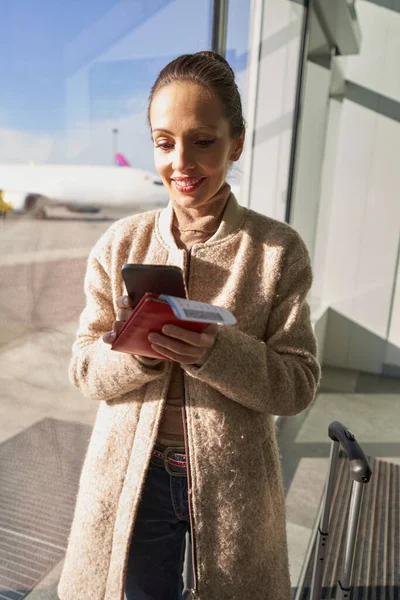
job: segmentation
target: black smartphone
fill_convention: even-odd
[[[138,304],[145,293],[149,292],[157,294],[164,294],[183,298],[187,297],[183,271],[178,267],[166,265],[154,265],[132,264],[127,263],[122,266],[122,276],[129,296],[134,307]]]

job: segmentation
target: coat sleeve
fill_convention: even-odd
[[[86,305],[81,315],[78,331],[72,349],[72,357],[69,367],[69,376],[72,383],[87,397],[100,400],[110,400],[120,396],[164,375],[167,367],[167,361],[154,359],[147,360],[124,353],[112,351],[109,345],[103,342],[102,336],[112,329],[112,324],[115,319],[115,314],[109,277],[100,263],[92,253],[89,258],[85,281]]]
[[[251,409],[276,415],[287,416],[296,414],[304,410],[313,400],[320,380],[320,368],[317,359],[316,341],[311,324],[309,307],[306,298],[312,282],[312,273],[308,253],[304,252],[303,256],[284,268],[279,282],[274,304],[269,317],[264,340],[254,338],[234,328],[227,326],[220,327],[214,346],[205,363],[200,368],[192,365],[184,367],[187,373],[210,385],[227,397]]]

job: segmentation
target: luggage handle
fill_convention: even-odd
[[[345,600],[351,597],[352,588],[350,582],[354,555],[355,543],[362,500],[364,484],[369,482],[372,474],[371,468],[365,455],[358,443],[353,433],[340,422],[335,421],[330,424],[328,431],[329,436],[332,441],[330,456],[330,463],[327,484],[325,488],[322,513],[317,536],[310,600],[321,600],[322,583],[327,542],[329,534],[328,530],[330,511],[334,488],[337,463],[339,455],[339,444],[348,455],[351,476],[353,480],[347,531],[345,552],[342,577],[338,582],[336,594],[336,600]]]
[[[372,473],[369,463],[363,451],[359,445],[353,433],[341,423],[336,420],[329,425],[328,433],[331,440],[339,443],[348,456],[351,476],[353,480],[363,483],[369,483]]]

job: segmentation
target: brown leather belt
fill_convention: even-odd
[[[151,459],[153,463],[164,467],[171,476],[186,477],[187,475],[186,448],[166,447],[158,445],[155,445],[153,449]]]

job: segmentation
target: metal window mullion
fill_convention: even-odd
[[[215,52],[225,57],[226,52],[227,32],[228,8],[229,0],[213,0],[212,21],[212,28],[211,49]]]
[[[292,136],[289,161],[288,180],[285,216],[285,221],[290,225],[292,214],[292,204],[298,158],[299,134],[302,115],[302,105],[304,98],[309,40],[309,26],[313,0],[305,0],[304,5],[303,25],[301,37],[299,58],[298,71],[295,96],[295,101]]]

